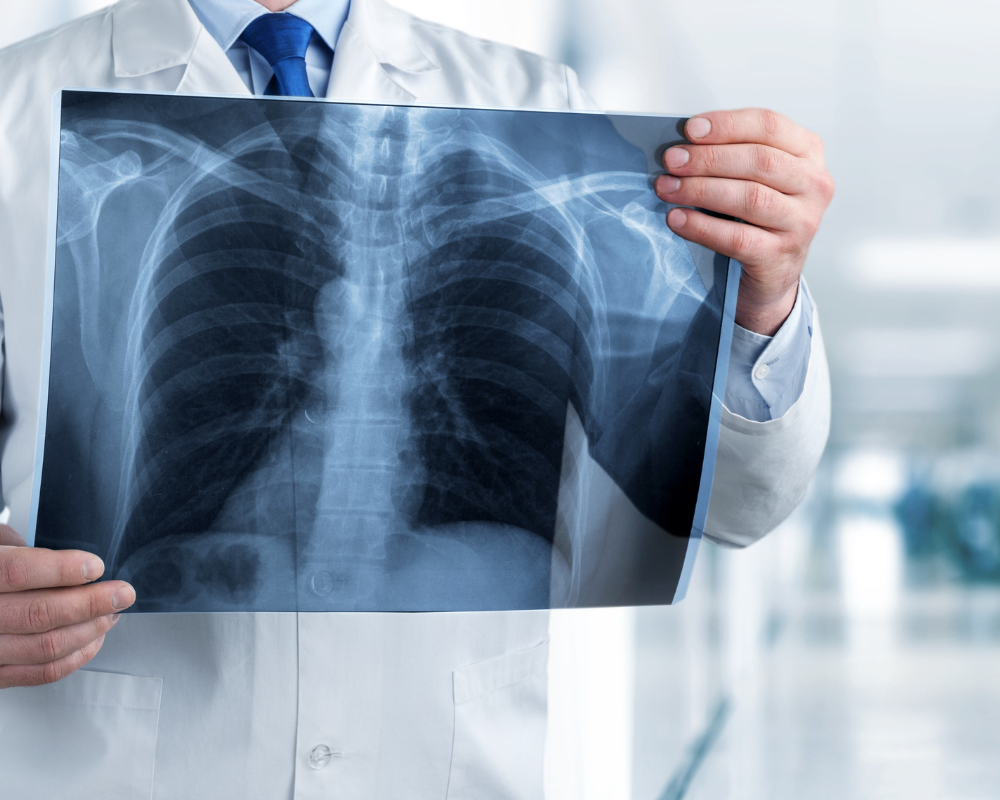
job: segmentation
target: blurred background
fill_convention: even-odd
[[[457,0],[395,0],[395,4],[423,17],[546,55],[574,66],[588,90],[605,109],[689,114],[713,108],[769,106],[823,135],[838,192],[812,250],[806,273],[820,312],[831,363],[834,409],[831,445],[806,503],[783,527],[745,552],[703,546],[689,596],[678,607],[554,613],[547,782],[550,797],[612,800],[885,798],[979,800],[1000,796],[1000,368],[1000,149],[993,145],[1000,131],[1000,7],[992,0],[698,0],[511,0],[495,4]],[[104,5],[100,0],[2,1],[1,47]]]

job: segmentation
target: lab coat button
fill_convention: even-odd
[[[330,762],[334,752],[327,746],[322,744],[316,746],[310,751],[309,758],[309,764],[311,768],[319,770],[325,768]]]
[[[753,374],[758,380],[762,380],[769,374],[770,370],[769,366],[765,364],[762,364],[755,369]]]
[[[320,570],[314,574],[311,580],[311,586],[313,591],[320,596],[326,596],[330,594],[335,587],[336,582],[334,576],[329,572],[325,570]]]

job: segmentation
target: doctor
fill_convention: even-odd
[[[135,600],[131,587],[117,580],[93,585],[104,565],[87,553],[28,550],[15,531],[26,529],[32,487],[42,343],[52,97],[60,87],[240,94],[283,93],[383,102],[591,109],[568,67],[416,19],[376,0],[123,0],[110,8],[0,52],[0,330],[3,362],[0,480],[12,527],[0,526],[0,797],[261,798],[541,797],[548,618],[546,612],[474,614],[225,614],[116,616]],[[829,383],[817,318],[800,274],[810,243],[833,192],[819,138],[771,111],[705,113],[687,122],[688,144],[667,151],[655,191],[671,203],[709,208],[746,223],[675,209],[665,221],[677,234],[742,261],[744,271],[706,536],[743,547],[773,529],[800,501],[825,445],[829,419]]]

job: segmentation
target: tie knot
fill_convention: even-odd
[[[274,68],[277,63],[289,58],[304,58],[314,29],[307,21],[288,13],[266,13],[252,21],[241,34],[240,39],[258,52]]]

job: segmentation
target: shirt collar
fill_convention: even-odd
[[[112,6],[112,47],[116,77],[136,77],[180,65],[189,65],[183,85],[189,92],[192,81],[204,92],[220,91],[220,74],[230,70],[229,91],[235,94],[246,88],[230,63],[217,39],[208,33],[188,0],[120,0]],[[391,84],[406,95],[399,102],[408,102],[415,93],[401,87],[403,82],[441,68],[422,51],[415,37],[411,18],[381,0],[343,0],[349,3],[349,14],[341,35],[323,32],[334,40],[345,57],[339,71],[335,66],[332,77],[338,97],[361,97],[366,95],[353,93],[369,78],[379,84],[368,88],[370,97],[392,97]],[[370,78],[365,65],[377,67],[380,77]],[[320,0],[320,4],[340,7],[338,0]],[[189,75],[201,76],[198,80],[188,79]]]
[[[206,29],[224,50],[231,48],[249,23],[255,19],[269,12],[255,0],[189,0],[194,11]],[[348,16],[351,0],[297,0],[287,12],[308,21],[331,50],[335,49],[337,41]]]

